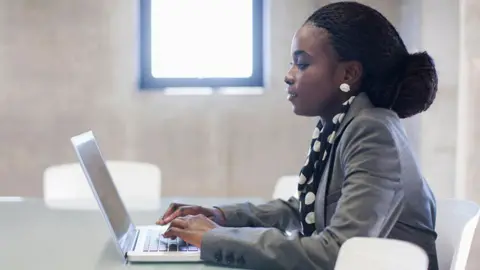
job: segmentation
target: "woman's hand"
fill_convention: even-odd
[[[178,217],[182,217],[190,215],[202,215],[212,220],[216,223],[223,226],[225,225],[225,217],[223,213],[220,209],[214,208],[207,208],[199,206],[175,203],[172,203],[162,217],[155,223],[158,225],[165,225],[171,222]]]
[[[182,239],[186,242],[199,248],[201,248],[201,245],[204,234],[209,231],[220,226],[213,221],[209,218],[204,215],[200,214],[201,215],[190,215],[183,217],[179,217],[173,220],[170,225],[169,229],[164,233],[164,237],[169,238],[173,238],[178,237]]]

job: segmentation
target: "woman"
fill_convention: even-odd
[[[308,157],[299,175],[299,199],[292,198],[287,202],[279,200],[256,206],[249,203],[212,208],[173,204],[157,224],[171,224],[164,236],[179,237],[201,248],[201,258],[208,262],[255,269],[333,269],[340,246],[349,238],[359,236],[396,238],[420,245],[429,255],[430,269],[438,269],[435,246],[435,198],[421,174],[410,148],[400,120],[424,111],[433,103],[437,88],[437,76],[433,61],[427,53],[409,54],[397,31],[382,15],[373,9],[355,2],[339,2],[322,7],[309,17],[303,26],[296,32],[292,42],[292,65],[285,79],[288,89],[288,98],[296,115],[319,116],[320,120],[314,130]],[[286,234],[286,230],[299,232]]]

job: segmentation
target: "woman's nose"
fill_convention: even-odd
[[[287,75],[286,77],[285,75],[284,82],[288,85],[292,85],[294,82],[292,78]]]

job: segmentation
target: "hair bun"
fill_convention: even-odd
[[[396,91],[392,91],[398,96],[392,98],[393,104],[391,109],[397,113],[400,118],[406,118],[427,110],[433,102],[436,96],[438,83],[438,79],[434,61],[428,53],[424,52],[421,52],[408,55],[402,63],[399,72],[400,75],[395,82]]]

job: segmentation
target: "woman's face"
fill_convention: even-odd
[[[291,66],[284,80],[288,85],[288,99],[292,103],[294,113],[298,115],[307,116],[314,116],[329,117],[340,104],[341,94],[338,86],[342,83],[343,75],[333,49],[329,42],[328,33],[327,31],[309,24],[306,24],[297,31],[294,36],[291,47],[292,61]]]

